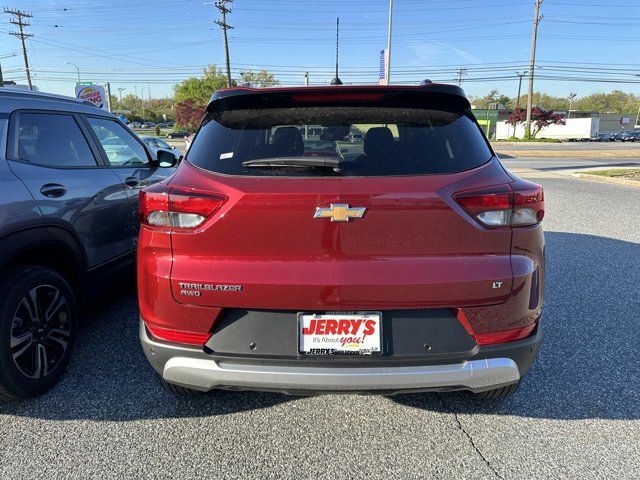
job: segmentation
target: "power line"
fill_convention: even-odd
[[[8,33],[20,39],[22,44],[22,48],[29,90],[33,89],[30,72],[25,43],[25,39],[33,37],[33,34],[24,33],[24,27],[30,26],[30,23],[23,21],[23,18],[32,18],[31,14],[16,10],[5,8],[3,12],[15,16],[10,21],[11,24],[18,26],[19,32],[10,32]]]

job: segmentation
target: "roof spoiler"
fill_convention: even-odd
[[[449,102],[465,109],[470,108],[470,104],[462,88],[453,85],[424,82],[420,85],[402,86],[338,86],[255,88],[246,86],[217,90],[211,97],[207,110],[212,111],[213,105],[225,100],[231,100],[234,105],[244,104],[246,105],[259,99],[263,102],[268,98],[277,97],[281,99],[298,97],[317,98],[325,96],[336,102],[342,99],[346,101],[371,100],[378,99],[382,100],[394,98],[447,98]]]

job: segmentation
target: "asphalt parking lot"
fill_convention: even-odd
[[[640,478],[640,378],[637,317],[640,306],[640,188],[599,183],[570,177],[562,169],[564,160],[523,159],[505,161],[545,187],[546,205],[547,278],[544,317],[545,339],[541,353],[515,397],[502,401],[478,402],[462,394],[407,395],[389,398],[374,396],[337,396],[299,397],[262,393],[218,392],[194,399],[177,399],[163,393],[139,347],[134,282],[122,286],[88,313],[75,356],[63,381],[43,398],[21,403],[0,404],[0,478],[126,477],[143,476],[150,478],[493,478]]]

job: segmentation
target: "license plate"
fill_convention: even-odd
[[[345,354],[368,355],[381,353],[382,323],[382,314],[378,312],[358,312],[354,313],[328,313],[322,314],[298,313],[299,343],[299,351],[304,354],[313,355],[328,355]]]

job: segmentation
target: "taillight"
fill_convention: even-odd
[[[542,186],[527,181],[521,180],[511,184],[507,184],[486,188],[459,192],[453,195],[454,200],[472,217],[482,225],[489,228],[506,227],[521,227],[534,225],[542,221],[544,214],[544,198]]]
[[[226,200],[224,196],[207,193],[188,188],[171,186],[164,184],[156,184],[140,192],[139,209],[140,222],[145,225],[156,227],[162,227],[176,229],[193,229],[199,226],[217,210],[221,207]]]

